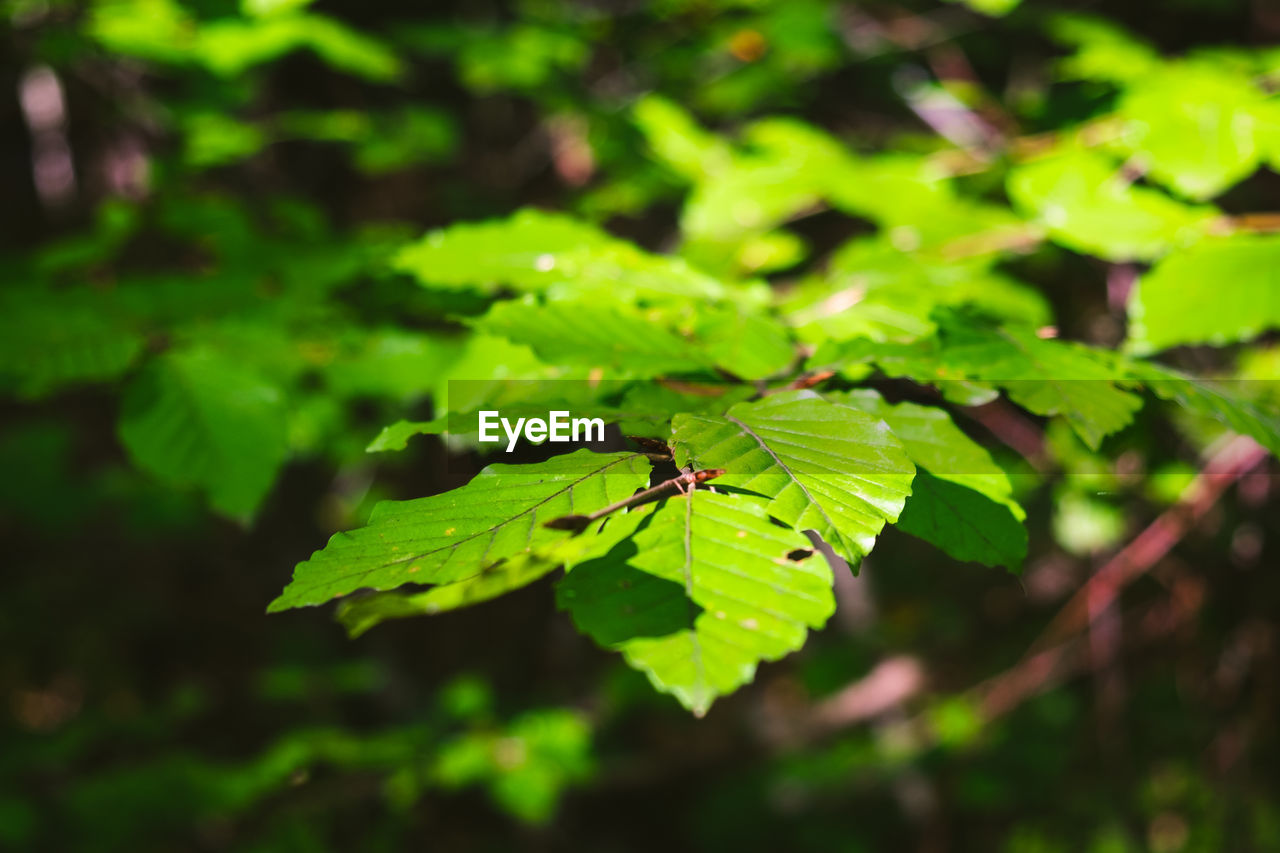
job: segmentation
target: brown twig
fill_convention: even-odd
[[[677,476],[588,514],[582,515],[566,515],[545,522],[544,526],[553,529],[570,530],[581,532],[592,522],[614,512],[632,507],[662,498],[674,492],[685,494],[699,484],[725,474],[724,469],[706,469],[697,471],[686,471]]]
[[[1043,472],[1048,470],[1049,462],[1046,457],[1043,432],[1038,425],[1002,399],[997,400],[978,406],[967,407],[963,410],[999,440],[1023,457],[1034,470]]]
[[[825,369],[806,373],[798,377],[786,386],[788,390],[803,390],[812,388],[835,375],[835,370]]]
[[[1068,676],[1084,670],[1091,664],[1087,637],[1075,637],[1061,644],[1036,652],[1009,669],[985,681],[970,692],[981,707],[983,720],[990,721],[1010,712],[1027,699],[1059,683]],[[1203,582],[1193,577],[1184,577],[1177,582],[1169,599],[1148,608],[1130,621],[1136,624],[1135,637],[1144,642],[1165,637],[1197,611],[1203,599]]]
[[[1222,216],[1214,222],[1212,229],[1215,234],[1254,233],[1265,234],[1280,232],[1280,213],[1272,212],[1255,212],[1229,216]]]
[[[1185,490],[1178,502],[1167,510],[1110,560],[1070,599],[1030,649],[1034,650],[1054,644],[1086,627],[1091,609],[1098,611],[1110,604],[1123,588],[1148,571],[1172,549],[1218,500],[1228,487],[1267,458],[1267,451],[1247,436],[1235,436],[1213,454],[1200,473]]]
[[[770,739],[789,745],[819,740],[846,728],[874,720],[926,691],[928,679],[915,658],[894,656],[879,663],[870,673],[817,705],[799,719],[781,727],[775,719],[764,731]],[[1091,663],[1087,637],[1075,637],[1059,645],[1036,653],[963,693],[976,705],[984,722],[990,722],[1016,709],[1022,702],[1087,669]],[[1193,577],[1183,577],[1175,584],[1170,597],[1135,614],[1125,614],[1136,629],[1131,633],[1134,640],[1143,643],[1161,639],[1183,625],[1199,609],[1204,597],[1203,582]],[[917,713],[908,726],[918,734],[920,746],[937,737],[926,715]]]

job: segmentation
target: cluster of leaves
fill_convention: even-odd
[[[1275,235],[1249,233],[1245,221],[1132,182],[1120,169],[1125,157],[1146,159],[1151,177],[1180,195],[1200,198],[1220,191],[1259,161],[1212,151],[1180,126],[1143,129],[1145,86],[1181,79],[1199,61],[1151,59],[1113,113],[1090,122],[1119,128],[1112,137],[1068,129],[1006,169],[1011,208],[965,193],[938,168],[939,156],[856,155],[830,136],[791,120],[768,119],[746,126],[737,143],[709,134],[671,102],[649,98],[634,113],[658,158],[692,184],[681,214],[681,257],[651,254],[577,220],[528,210],[506,220],[453,226],[400,250],[393,263],[429,288],[469,288],[494,300],[471,324],[479,336],[521,349],[520,377],[617,380],[575,394],[577,404],[667,446],[677,468],[719,472],[710,492],[688,489],[609,517],[592,516],[587,536],[569,535],[545,524],[562,515],[601,510],[651,483],[651,467],[644,453],[599,454],[584,450],[529,466],[491,465],[469,485],[441,496],[377,507],[367,528],[340,535],[303,565],[272,610],[320,603],[367,588],[383,594],[344,605],[341,618],[361,632],[382,618],[443,610],[494,597],[564,566],[557,599],[579,626],[697,713],[753,677],[756,664],[796,649],[833,611],[830,570],[801,533],[829,547],[837,567],[859,564],[887,523],[927,540],[956,558],[1017,569],[1027,549],[1022,512],[1006,470],[954,420],[947,406],[894,402],[857,383],[884,376],[935,389],[935,401],[962,407],[991,402],[1002,393],[1035,416],[1061,417],[1092,451],[1131,422],[1147,390],[1280,451],[1280,419],[1273,405],[1142,358],[1140,354],[1175,344],[1245,340],[1280,321],[1272,315]],[[1056,340],[1044,298],[998,266],[1025,239],[1049,241],[1113,261],[1160,259],[1130,301],[1131,333],[1122,351]],[[802,263],[804,246],[781,226],[821,205],[877,223],[877,234],[854,238],[789,289],[771,293],[751,274]],[[503,405],[546,411],[564,396],[563,386],[531,383],[448,403],[449,418],[388,428],[374,449],[402,446],[409,435],[474,423],[475,410]],[[1196,113],[1201,135],[1229,135],[1245,123],[1214,90]],[[1251,76],[1267,57],[1241,54],[1237,99],[1248,117],[1274,108]],[[1122,70],[1083,51],[1065,65],[1077,73],[1097,62],[1117,76]],[[1067,38],[1095,24],[1068,19],[1061,27]],[[426,593],[387,593],[407,583],[433,585]],[[699,396],[686,385],[730,380]],[[1205,272],[1235,270],[1228,287]],[[1182,321],[1148,322],[1161,311]]]
[[[492,466],[462,490],[375,509],[369,524],[306,561],[272,610],[320,603],[367,588],[383,594],[345,605],[342,619],[361,632],[383,618],[458,607],[512,590],[565,566],[559,599],[576,622],[698,713],[752,677],[756,664],[796,650],[833,612],[830,569],[802,533],[828,547],[837,570],[859,565],[886,523],[929,541],[954,557],[1017,569],[1027,549],[1022,512],[1006,470],[940,405],[890,401],[859,384],[877,376],[909,380],[956,407],[990,402],[1001,393],[1034,415],[1063,418],[1091,450],[1132,421],[1144,388],[1280,449],[1275,412],[1138,356],[1177,344],[1243,341],[1280,322],[1273,277],[1280,240],[1204,203],[1279,153],[1277,105],[1264,88],[1273,55],[1217,52],[1172,61],[1093,20],[1067,18],[1054,31],[1081,48],[1063,63],[1063,76],[1120,88],[1113,110],[1033,144],[1017,140],[986,173],[1004,172],[1010,207],[964,185],[945,164],[958,158],[991,162],[1000,152],[937,145],[929,154],[858,154],[834,137],[790,118],[752,121],[733,140],[708,132],[676,104],[652,95],[634,105],[631,119],[671,181],[687,183],[678,255],[653,254],[579,219],[527,209],[507,219],[454,226],[399,247],[392,233],[341,243],[304,211],[281,202],[268,224],[217,198],[163,204],[148,216],[128,207],[105,207],[94,234],[38,252],[25,266],[38,287],[10,291],[0,370],[16,394],[39,397],[70,383],[130,377],[122,393],[119,438],[138,466],[176,485],[197,485],[220,513],[251,518],[289,456],[326,450],[349,439],[345,399],[409,400],[426,395],[455,417],[500,404],[545,411],[565,386],[493,384],[451,402],[448,380],[615,379],[573,391],[574,402],[667,446],[677,467],[722,470],[713,494],[692,490],[594,522],[585,537],[546,528],[557,515],[610,506],[651,482],[647,455],[579,452],[530,466]],[[116,52],[227,75],[304,46],[338,69],[382,82],[403,69],[391,50],[297,4],[246,4],[240,19],[197,20],[173,3],[95,5],[85,32]],[[1111,261],[1157,261],[1129,301],[1130,333],[1122,353],[1053,339],[1048,302],[1001,263],[1040,239]],[[352,321],[340,308],[343,285],[366,273],[409,273],[434,295],[432,317],[453,329],[442,336]],[[128,245],[154,235],[200,238],[213,272],[118,276],[115,261]],[[331,115],[280,114],[275,126],[354,143],[357,164],[403,165],[377,128]],[[188,155],[206,163],[254,153],[269,139],[262,127],[231,130],[197,114],[186,120]],[[876,225],[815,265],[789,223],[826,208]],[[395,424],[372,447],[390,448],[447,423]],[[412,137],[411,151],[447,151],[449,130]],[[724,380],[715,393],[691,393],[669,383]],[[756,275],[806,268],[779,290]],[[536,83],[540,74],[508,68],[505,79]],[[576,60],[544,44],[548,64]],[[407,583],[431,585],[422,593],[389,593]],[[108,275],[105,286],[61,283]],[[1135,167],[1160,186],[1134,185]]]
[[[398,464],[388,451],[443,442],[455,461],[477,452],[476,412],[542,416],[551,408],[602,417],[639,441],[485,469],[462,489],[325,516],[328,529],[356,526],[300,565],[272,611],[341,599],[337,618],[355,636],[385,621],[477,605],[564,570],[554,600],[579,629],[699,715],[831,620],[837,574],[855,569],[890,525],[958,559],[1017,571],[1029,552],[1025,505],[1052,482],[1054,539],[1069,553],[1093,555],[1126,533],[1120,494],[1169,504],[1194,473],[1194,454],[1227,429],[1280,452],[1276,394],[1263,382],[1280,376],[1276,350],[1262,345],[1188,360],[1178,346],[1247,344],[1280,325],[1276,220],[1242,185],[1261,169],[1280,170],[1277,52],[1212,48],[1173,58],[1095,18],[1048,18],[1043,30],[1067,49],[1050,88],[1005,117],[970,79],[892,79],[896,92],[937,134],[825,131],[815,81],[858,61],[868,90],[890,84],[878,56],[915,47],[841,3],[672,0],[613,18],[592,5],[524,2],[509,20],[411,21],[371,34],[302,0],[4,2],[0,10],[37,62],[89,78],[151,143],[150,171],[100,208],[90,228],[2,260],[8,286],[0,296],[0,390],[45,413],[87,386],[111,388],[119,446],[135,468],[167,487],[158,508],[183,491],[247,526],[260,516],[290,459],[319,459],[347,473]],[[379,777],[397,807],[426,791],[478,785],[518,819],[545,821],[564,786],[587,778],[587,730],[579,714],[543,709],[502,723],[487,708],[454,726],[403,724],[380,733],[301,728],[253,758],[218,762],[186,753],[83,781],[67,801],[80,825],[140,831],[131,803],[170,802],[175,824],[244,814],[318,766]],[[46,524],[122,494],[115,472],[73,484],[67,425],[41,422],[0,442],[5,503]],[[296,152],[317,149],[347,165],[372,197],[432,168],[426,223],[465,220],[420,237],[407,225],[367,227],[382,205],[321,208],[272,182]],[[449,170],[512,103],[534,107],[533,149],[545,145],[569,215],[520,206],[542,191],[495,192],[528,159],[526,146],[470,172]],[[854,742],[782,761],[748,796],[762,802],[777,779],[815,798],[881,760]],[[1128,327],[1085,328],[1060,311],[1053,270],[1068,267],[1138,279],[1114,295]],[[1115,452],[1150,423],[1173,423],[1181,457],[1145,486],[1115,474]],[[1053,483],[1042,459],[1019,460],[984,426],[1003,398],[1047,424],[1047,456],[1072,476]],[[1222,822],[1209,798],[1164,793],[1142,808],[1204,808],[1207,833]],[[281,68],[336,85],[281,104]],[[1010,850],[1044,849],[1051,831],[1029,823],[1009,840]],[[0,826],[21,841],[23,798],[0,799]],[[49,751],[66,757],[96,736],[73,726]],[[593,77],[612,60],[599,45],[648,60]],[[674,236],[658,241],[647,228],[678,205]],[[1017,2],[969,0],[983,14],[1007,14]],[[345,181],[344,164],[303,187]],[[1063,125],[1057,92],[1080,99]],[[1106,826],[1093,837],[1098,849],[1120,849]],[[37,491],[47,479],[59,494],[44,507]],[[697,489],[678,479],[681,468],[704,475]],[[1259,803],[1258,826],[1276,817]]]

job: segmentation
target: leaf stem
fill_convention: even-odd
[[[705,469],[697,471],[686,470],[679,475],[586,515],[566,515],[546,522],[544,526],[554,529],[566,529],[581,532],[592,522],[619,510],[626,509],[659,499],[677,491],[685,495],[699,484],[725,474],[724,469]]]

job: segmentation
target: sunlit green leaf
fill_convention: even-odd
[[[386,45],[329,17],[310,13],[272,15],[254,19],[221,19],[199,26],[192,48],[192,57],[218,75],[231,76],[295,50],[308,48],[332,67],[376,81],[392,81],[401,73],[401,62]]]
[[[900,441],[911,460],[918,468],[925,468],[935,477],[975,491],[1008,508],[1019,521],[1025,513],[1012,497],[1012,486],[1006,473],[992,458],[988,451],[960,429],[946,410],[933,406],[925,406],[909,402],[890,404],[874,391],[867,388],[843,392],[828,392],[823,395],[826,399],[862,410],[884,421]]]
[[[565,534],[542,527],[544,522],[563,515],[598,509],[625,497],[647,483],[649,465],[645,457],[629,453],[599,454],[581,450],[532,465],[491,465],[465,486],[433,497],[378,504],[367,527],[333,536],[328,545],[296,568],[293,581],[270,606],[269,611],[319,604],[364,588],[387,591],[407,583],[445,585],[472,578],[505,561],[532,557],[540,546],[563,539]]]
[[[578,364],[613,368],[632,375],[646,376],[711,367],[710,357],[663,323],[661,316],[648,317],[641,310],[596,302],[552,302],[541,305],[532,302],[506,301],[496,304],[477,325],[482,331],[531,347],[541,359],[553,364]]]
[[[1096,150],[1070,146],[1049,156],[1015,167],[1008,176],[1008,193],[1016,205],[1045,225],[1054,240],[1070,248],[1114,260],[1151,259],[1202,236],[1218,214],[1213,208],[1187,205],[1152,189],[1133,185],[1131,179],[1123,174],[1120,165]]]
[[[908,403],[891,405],[872,390],[825,393],[827,399],[860,409],[885,421],[918,468],[911,494],[895,526],[932,543],[956,558],[1017,569],[1026,553],[1027,535],[1021,523],[1026,513],[1012,497],[1012,488],[1007,475],[993,460],[987,450],[963,433],[944,409]]]
[[[870,551],[885,522],[896,520],[906,498],[915,469],[901,445],[881,420],[849,407],[831,403],[808,391],[778,393],[757,402],[736,404],[722,416],[681,414],[673,420],[673,440],[678,464],[726,470],[717,483],[769,497],[769,514],[800,530],[815,530],[842,556],[855,563]]]
[[[1185,344],[1210,343],[1222,344],[1250,339],[1270,328],[1280,326],[1280,237],[1273,235],[1241,235],[1208,239],[1166,258],[1141,279],[1129,302],[1129,345],[1138,352],[1148,352]]]
[[[570,293],[592,292],[615,299],[645,295],[719,298],[726,290],[719,282],[692,269],[688,264],[676,258],[646,253],[632,245],[616,239],[593,226],[562,215],[525,209],[506,220],[459,224],[430,233],[420,241],[403,249],[392,262],[399,269],[413,274],[426,285],[469,285],[486,288],[504,285],[530,291],[543,291],[561,284],[560,291]]]
[[[796,359],[796,350],[783,325],[768,316],[735,308],[726,308],[721,310],[704,312],[697,325],[697,334],[703,341],[707,356],[726,371],[747,380],[761,379],[777,374],[793,364]]]
[[[730,146],[718,137],[702,128],[693,117],[672,101],[652,94],[637,102],[634,108],[634,118],[654,154],[666,165],[691,181],[697,181],[703,177],[716,174],[728,166],[732,155]]]
[[[936,385],[950,400],[971,405],[990,400],[982,389],[997,386],[1005,389],[1013,401],[1039,415],[1061,415],[1090,447],[1097,448],[1102,439],[1127,425],[1141,405],[1141,398],[1120,387],[1128,377],[1108,352],[1078,344],[1042,338],[1028,328],[1001,327],[949,318],[939,338],[911,344],[875,343],[855,340],[814,355],[813,364],[839,365],[845,361],[874,361],[886,374]]]
[[[1158,72],[1133,81],[1117,106],[1118,113],[1127,123],[1127,131],[1118,144],[1125,152],[1139,157],[1151,178],[1192,199],[1212,198],[1257,169],[1261,159],[1256,111],[1265,96],[1247,76],[1236,74],[1214,63],[1171,63]]]
[[[932,315],[941,306],[977,306],[988,314],[1024,324],[1039,325],[1051,323],[1053,316],[1045,299],[1036,290],[991,268],[988,258],[943,263],[894,248],[884,238],[856,239],[840,247],[831,258],[827,276],[805,281],[784,296],[781,309],[803,339],[815,344],[864,337],[879,341],[912,341],[933,334],[938,327]]]
[[[1133,37],[1105,19],[1075,14],[1061,14],[1051,21],[1050,32],[1055,39],[1076,46],[1076,53],[1060,62],[1061,74],[1068,79],[1101,80],[1122,83],[1138,80],[1149,74],[1156,73],[1161,62],[1159,55],[1148,45]]]
[[[383,428],[371,443],[367,447],[367,452],[371,453],[405,449],[409,439],[417,435],[428,434],[441,434],[447,427],[447,417],[440,417],[431,421],[413,422],[402,419]]]

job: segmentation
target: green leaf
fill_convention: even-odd
[[[202,23],[192,18],[181,4],[168,0],[108,0],[94,4],[87,29],[90,35],[110,50],[159,62],[200,65],[219,75],[230,77],[296,50],[308,48],[332,67],[381,83],[396,79],[403,69],[400,60],[386,45],[327,16],[301,11],[302,3],[276,3],[273,13],[243,18],[228,17]]]
[[[436,376],[432,396],[438,406],[454,412],[494,407],[485,404],[495,401],[495,394],[541,387],[541,381],[556,378],[566,378],[563,370],[553,368],[541,362],[529,348],[492,335],[474,333],[464,339],[461,351],[453,364]]]
[[[426,434],[440,434],[446,431],[448,416],[441,416],[430,421],[414,422],[402,419],[383,428],[365,450],[370,453],[405,450],[409,439],[417,435]]]
[[[1052,525],[1054,540],[1067,552],[1080,557],[1095,555],[1119,545],[1126,533],[1126,513],[1119,507],[1093,495],[1064,488],[1055,498]]]
[[[717,136],[703,129],[691,115],[673,102],[655,95],[649,95],[639,100],[633,109],[633,117],[638,128],[644,136],[653,154],[668,167],[690,181],[696,181],[724,170],[731,161],[732,151],[729,145]]]
[[[270,141],[268,134],[259,127],[222,114],[211,112],[201,112],[184,117],[181,127],[185,136],[183,156],[185,163],[196,169],[219,166],[239,161],[251,156],[262,150]]]
[[[1023,0],[948,0],[948,2],[959,2],[976,12],[992,17],[1002,17],[1010,13],[1020,5]]]
[[[906,402],[893,405],[888,403],[874,390],[860,389],[846,392],[828,392],[823,395],[826,399],[864,411],[888,424],[893,433],[902,443],[905,451],[917,468],[925,468],[935,477],[974,491],[1009,509],[1018,521],[1026,514],[1012,496],[1012,486],[1006,473],[992,458],[988,451],[962,431],[945,409]]]
[[[826,278],[813,279],[788,293],[782,305],[788,319],[804,340],[815,343],[864,337],[882,341],[911,341],[934,333],[937,328],[932,316],[940,306],[976,306],[991,315],[1022,324],[1041,325],[1052,323],[1052,313],[1046,301],[1036,290],[991,268],[991,257],[944,263],[915,252],[905,252],[893,247],[886,237],[852,239],[833,253]]]
[[[773,318],[734,306],[721,309],[708,309],[701,311],[696,328],[697,335],[702,340],[708,357],[716,364],[736,376],[748,380],[764,379],[782,372],[796,361],[797,351],[784,326]]]
[[[593,767],[591,753],[591,727],[581,714],[565,709],[552,708],[523,713],[507,726],[495,730],[490,726],[466,732],[433,749],[428,771],[424,775],[421,757],[403,767],[403,778],[412,780],[415,787],[427,781],[448,790],[483,784],[497,806],[512,816],[528,824],[544,824],[552,818],[563,790],[590,778]]]
[[[103,0],[92,5],[85,27],[86,34],[100,43],[109,51],[156,61],[180,61],[187,55],[194,32],[194,23],[182,5],[174,0]]]
[[[1273,453],[1280,457],[1280,412],[1275,403],[1259,393],[1270,383],[1245,380],[1220,382],[1195,378],[1165,366],[1146,362],[1132,362],[1128,369],[1131,376],[1141,381],[1159,398],[1175,402],[1191,411],[1217,420],[1235,432],[1250,436]]]
[[[759,401],[734,405],[724,416],[677,414],[672,427],[677,464],[726,470],[717,483],[770,497],[769,513],[799,530],[813,529],[841,555],[854,564],[870,551],[885,522],[896,520],[908,494],[915,469],[901,445],[882,421],[846,406],[831,403],[808,391],[778,393]]]
[[[1076,46],[1077,52],[1060,63],[1061,77],[1070,80],[1098,80],[1119,83],[1128,83],[1158,72],[1162,60],[1155,50],[1104,19],[1075,14],[1054,15],[1049,32],[1056,40]]]
[[[862,381],[873,373],[873,364],[886,375],[895,378],[908,378],[916,382],[935,386],[946,400],[957,405],[976,406],[991,402],[999,397],[999,392],[993,384],[971,379],[961,372],[950,368],[942,361],[942,340],[934,339],[909,343],[883,342],[860,338],[844,342],[825,341],[807,362],[806,367],[812,371],[832,369],[854,381]]]
[[[207,493],[210,504],[224,514],[241,518],[252,516],[269,490],[287,454],[286,435],[287,411],[280,390],[229,356],[209,350],[197,349],[171,352],[153,362],[125,388],[118,435],[135,463],[171,485],[199,487]]]
[[[633,384],[627,389],[619,406],[622,416],[617,420],[624,435],[636,435],[665,440],[670,436],[672,418],[678,413],[706,413],[719,414],[731,405],[755,396],[755,389],[749,384],[728,384],[719,382],[711,384],[683,383],[678,386],[660,382],[642,381]]]
[[[273,15],[293,13],[301,10],[312,4],[315,0],[241,0],[240,6],[242,13],[249,17],[268,17]]]
[[[1210,199],[1258,169],[1262,155],[1258,137],[1260,127],[1257,112],[1265,97],[1248,76],[1211,61],[1170,63],[1157,72],[1132,81],[1117,107],[1117,112],[1127,123],[1127,132],[1117,146],[1127,154],[1140,156],[1151,178],[1191,199]]]
[[[617,241],[594,226],[565,215],[525,208],[507,219],[458,224],[428,233],[425,237],[401,250],[393,260],[393,266],[417,276],[426,285],[469,285],[485,287],[507,285],[524,289],[540,289],[563,275],[559,259],[585,250],[606,249]]]
[[[920,469],[912,485],[912,493],[896,524],[899,529],[933,544],[955,559],[977,562],[990,566],[1002,566],[1017,571],[1026,555],[1028,540],[1026,529],[1008,505],[996,502],[974,490],[934,476],[928,470]]]
[[[429,233],[423,239],[402,249],[391,262],[396,269],[413,274],[426,286],[451,286],[468,285],[488,289],[503,285],[526,291],[540,292],[555,288],[561,294],[574,295],[592,291],[611,300],[633,301],[639,293],[651,297],[720,298],[728,292],[720,282],[697,271],[678,258],[650,254],[591,225],[563,215],[526,209],[505,220],[460,224]]]
[[[749,235],[738,241],[732,260],[736,268],[747,274],[761,274],[788,269],[802,262],[808,254],[808,247],[804,240],[793,232],[780,228],[770,231]],[[711,250],[719,250],[719,246],[707,246]],[[685,251],[686,256],[693,255],[693,251]]]
[[[118,378],[132,365],[142,351],[143,338],[93,298],[79,298],[84,292],[53,294],[14,287],[0,303],[0,386],[25,397],[43,396],[66,385],[83,382],[99,382]]]
[[[383,621],[439,613],[487,601],[530,584],[558,568],[558,562],[531,555],[527,558],[510,559],[487,567],[478,574],[460,581],[440,585],[419,593],[383,592],[366,596],[349,598],[339,604],[336,616],[352,638],[359,636]]]
[[[581,450],[532,465],[490,465],[464,487],[438,495],[408,501],[382,502],[375,507],[367,527],[334,536],[326,546],[296,568],[293,580],[269,608],[269,612],[322,603],[360,589],[389,590],[407,583],[445,585],[472,578],[506,560],[527,557],[565,537],[562,533],[544,528],[541,523],[565,514],[588,512],[622,499],[648,483],[649,464],[643,456],[630,453],[599,454]]]
[[[1238,235],[1204,240],[1183,251],[1170,255],[1141,279],[1129,302],[1129,348],[1143,354],[1177,345],[1204,343],[1224,344],[1251,339],[1267,329],[1280,326],[1280,235]]]
[[[1280,172],[1280,100],[1273,98],[1255,108],[1254,115],[1258,123],[1256,137],[1267,165],[1274,172]]]
[[[763,499],[748,495],[719,494],[698,490],[638,509],[611,522],[634,532],[597,559],[579,563],[558,586],[557,599],[579,627],[603,645],[621,651],[628,664],[646,673],[656,689],[672,695],[700,717],[716,699],[751,681],[760,660],[775,660],[803,646],[809,628],[821,628],[835,608],[830,567],[814,555],[805,536],[770,523]]]
[[[898,249],[888,237],[856,238],[840,246],[830,259],[828,273],[833,285],[859,287],[866,293],[859,304],[877,300],[910,307],[915,296],[924,307],[971,305],[980,307],[983,313],[1028,325],[1041,325],[1052,323],[1052,309],[1043,295],[1034,287],[1010,277],[992,268],[995,258],[988,256],[966,259],[944,259]]]
[[[1098,151],[1069,145],[1055,154],[1012,168],[1007,179],[1008,194],[1016,206],[1045,226],[1055,241],[1071,249],[1116,261],[1154,258],[1179,245],[1184,245],[1202,236],[1219,214],[1213,207],[1187,205],[1153,189],[1133,185],[1115,162]]]
[[[548,363],[608,367],[633,376],[653,376],[667,373],[703,369],[713,366],[712,359],[663,323],[661,315],[621,305],[593,301],[536,303],[528,301],[498,302],[476,325],[482,332],[503,337],[513,342],[530,346],[539,357]]]
[[[993,237],[1025,230],[1026,224],[1008,208],[973,200],[956,192],[954,184],[928,159],[915,155],[891,154],[860,160],[838,173],[827,170],[820,178],[832,205],[841,210],[868,218],[880,225],[890,243],[904,251],[937,251],[963,237],[980,234]],[[992,240],[998,246],[1002,240]]]
[[[738,154],[723,168],[718,169],[696,184],[681,214],[681,229],[693,239],[717,242],[731,241],[747,233],[767,230],[817,205],[823,197],[824,178],[829,177],[831,167],[843,161],[844,153],[840,145],[823,133],[794,120],[772,119],[748,129],[748,138],[757,144],[749,153]]]
[[[480,573],[455,582],[442,584],[420,592],[389,591],[350,597],[339,603],[336,617],[353,639],[384,621],[438,613],[478,604],[529,585],[561,567],[569,568],[581,561],[606,552],[626,531],[616,525],[602,533],[600,528],[606,524],[603,520],[594,523],[576,537],[552,539],[530,552],[486,566]]]
[[[577,71],[590,56],[588,42],[557,27],[540,26],[527,20],[514,26],[492,27],[478,26],[466,27],[456,37],[460,44],[455,48],[458,73],[468,90],[474,93],[486,93],[504,90],[539,94],[559,82],[558,77]]]
[[[1031,330],[1001,328],[990,331],[968,330],[950,336],[945,351],[946,363],[971,377],[998,384],[1006,390],[1013,401],[1039,415],[1062,415],[1087,445],[1096,449],[1104,437],[1118,431],[1128,424],[1141,405],[1141,398],[1116,386],[1117,373],[1105,353],[1079,344],[1039,338]]]
[[[982,402],[981,385],[1003,387],[1013,401],[1040,416],[1062,415],[1088,445],[1096,449],[1104,437],[1125,427],[1142,404],[1142,399],[1118,386],[1127,378],[1110,353],[1079,344],[1039,338],[1031,329],[993,326],[952,317],[945,319],[940,338],[907,345],[854,341],[815,355],[814,363],[838,364],[842,353],[850,360],[873,360],[889,375],[937,385],[947,399],[972,404]]]
[[[295,50],[308,48],[332,67],[377,82],[389,82],[398,78],[403,69],[400,59],[383,43],[346,26],[335,19],[312,13],[300,12],[250,19],[220,19],[200,26],[189,51],[192,58],[215,73],[227,77],[238,75],[250,68],[270,61]]]
[[[930,542],[957,559],[1016,569],[1026,555],[1027,535],[1021,523],[1026,513],[1012,497],[1012,488],[1006,473],[994,462],[987,450],[967,436],[943,409],[911,403],[889,404],[875,391],[864,389],[824,394],[827,399],[862,410],[885,421],[917,467],[917,475],[912,484],[912,492],[896,524],[899,529]]]
[[[380,396],[403,399],[413,399],[428,395],[441,374],[459,357],[464,345],[456,338],[384,328],[352,335],[352,339],[325,368],[327,383],[334,392],[343,396]]]
[[[417,165],[441,161],[451,156],[457,147],[459,132],[452,115],[442,110],[419,107],[410,107],[377,118],[376,123],[368,137],[358,143],[354,152],[354,160],[357,167],[367,174],[380,175]]]

